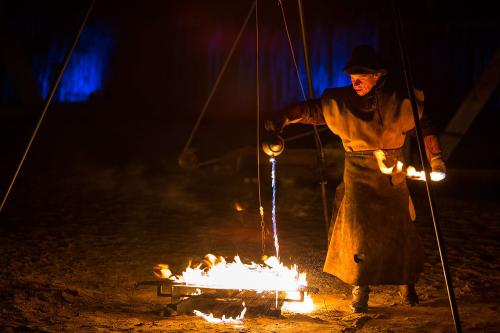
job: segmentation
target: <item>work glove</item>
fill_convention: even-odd
[[[266,131],[273,133],[275,135],[281,136],[283,130],[286,125],[287,121],[286,117],[282,116],[278,118],[273,120],[267,120],[264,125]]]
[[[265,129],[269,134],[265,136],[262,148],[266,154],[272,157],[278,156],[283,152],[284,148],[284,141],[282,137],[282,133],[288,119],[284,116],[279,116],[281,117],[271,120],[267,120],[264,125]]]
[[[441,156],[436,156],[431,159],[430,164],[433,173],[434,172],[438,172],[446,174],[446,167],[444,162]]]

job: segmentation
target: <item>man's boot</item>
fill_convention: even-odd
[[[353,298],[350,307],[353,313],[363,313],[368,311],[368,302],[370,289],[369,286],[365,285],[366,286],[354,286],[352,292]]]
[[[412,284],[408,285],[400,285],[399,288],[399,294],[401,297],[402,304],[406,305],[413,306],[417,305],[419,303],[419,299],[415,289],[415,286]]]

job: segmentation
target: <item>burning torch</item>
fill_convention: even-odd
[[[412,165],[405,166],[403,162],[397,161],[395,165],[388,167],[385,163],[386,158],[385,154],[383,150],[377,150],[373,153],[377,161],[380,171],[385,174],[389,174],[398,173],[405,176],[410,179],[425,181],[426,179],[424,171],[417,171]],[[443,180],[446,176],[445,172],[436,171],[432,171],[430,174],[431,181],[439,181]]]

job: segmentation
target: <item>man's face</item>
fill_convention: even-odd
[[[375,73],[373,74],[354,74],[350,75],[353,87],[358,96],[363,96],[369,93],[376,84],[379,79],[381,75],[380,73]]]

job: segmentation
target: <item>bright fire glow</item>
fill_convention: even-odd
[[[193,267],[189,265],[181,276],[174,276],[168,267],[168,265],[162,264],[157,265],[154,270],[158,277],[169,279],[174,282],[201,288],[245,290],[253,290],[259,292],[271,292],[282,291],[287,293],[286,299],[300,299],[299,289],[307,286],[306,273],[300,273],[296,264],[286,268],[275,256],[264,258],[264,264],[259,264],[252,262],[249,264],[242,263],[239,256],[235,256],[233,262],[228,262],[222,257],[217,257],[208,253],[204,259],[205,266],[199,264]],[[284,309],[295,312],[306,313],[310,312],[314,310],[314,305],[311,297],[306,293],[304,293],[304,302],[284,302]]]
[[[404,165],[401,161],[397,161],[396,165],[396,169],[395,173],[402,173],[406,174],[406,177],[411,179],[425,181],[425,172],[421,171],[417,171],[412,165],[408,165],[405,170]],[[386,159],[384,151],[380,150],[374,151],[374,155],[377,161],[380,171],[384,174],[392,174],[394,171],[394,166],[387,167],[384,162]],[[439,181],[443,180],[446,176],[446,174],[442,172],[431,172],[430,176],[432,181]]]
[[[387,167],[384,162],[386,160],[385,153],[381,150],[377,150],[373,153],[376,158],[380,171],[385,174],[390,174],[393,172],[393,168],[395,167]]]
[[[157,275],[163,278],[167,278],[175,282],[198,287],[218,289],[227,289],[265,291],[297,291],[298,289],[307,285],[305,273],[299,273],[296,265],[293,265],[289,268],[280,263],[277,258],[273,256],[264,260],[265,265],[255,264],[257,263],[246,264],[242,263],[239,256],[234,256],[234,262],[227,262],[223,257],[219,257],[209,254],[205,258],[209,267],[202,268],[202,263],[194,267],[188,266],[181,276],[173,276],[168,266],[164,264],[159,264],[154,269],[162,273]]]
[[[196,310],[193,311],[195,315],[201,317],[209,322],[213,323],[222,324],[242,324],[244,316],[246,312],[247,308],[246,309],[245,304],[243,301],[243,307],[244,307],[241,313],[237,317],[233,319],[232,317],[226,318],[224,314],[222,318],[218,318],[214,317],[212,313],[208,315],[200,311]]]
[[[304,292],[304,300],[301,302],[284,302],[283,307],[282,305],[282,310],[295,313],[308,313],[313,312],[315,308],[313,300],[310,295]],[[300,292],[294,291],[296,292],[287,292],[287,299],[296,300],[300,299]]]

